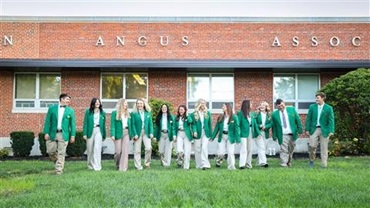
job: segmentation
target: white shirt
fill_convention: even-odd
[[[162,114],[161,124],[162,130],[167,130],[167,122],[168,124],[167,118],[167,114]]]
[[[228,131],[228,125],[229,117],[225,116],[224,118],[223,125],[224,123],[223,127],[223,131]]]
[[[96,112],[95,114],[94,112],[94,125],[99,125],[99,122],[100,112]]]
[[[290,126],[289,119],[286,108],[285,108],[283,112],[281,111],[279,111],[280,118],[281,122],[282,130],[283,134],[292,134],[292,131]],[[284,113],[287,127],[285,128],[284,129],[283,120],[282,113]]]
[[[321,114],[324,104],[320,105],[318,105],[318,111],[317,122],[316,126],[321,126],[319,121]]]
[[[65,107],[60,107],[60,105],[57,107],[59,107],[58,110],[58,120],[57,129],[60,130],[62,129],[62,121],[65,110]]]
[[[267,114],[265,112],[261,112],[262,123],[263,127],[264,125],[265,127],[266,119]]]
[[[182,117],[180,117],[179,122],[179,129],[184,129],[184,123],[183,125],[184,122]]]
[[[128,125],[128,119],[124,114],[122,115],[121,116],[122,124],[122,128],[125,129]]]
[[[141,117],[142,123],[142,128],[144,128],[144,111],[139,111]]]
[[[198,113],[201,123],[202,129],[204,129],[204,112],[202,111],[198,111]]]

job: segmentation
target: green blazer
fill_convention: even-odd
[[[193,135],[191,127],[192,122],[192,118],[189,116],[187,116],[183,122],[183,125],[185,133],[189,141],[192,141],[193,139]],[[179,126],[179,122],[175,117],[174,122],[175,120],[174,125],[175,134],[177,137]]]
[[[132,133],[133,137],[137,136],[139,137],[141,133],[142,127],[142,122],[141,117],[139,112],[133,112],[131,113],[132,129]],[[153,136],[153,122],[152,117],[150,112],[144,111],[144,127],[145,133],[148,137],[152,134]]]
[[[202,130],[202,126],[201,121],[197,112],[195,110],[194,112],[190,114],[190,116],[193,121],[193,123],[192,128],[193,132],[197,132],[197,137],[194,139],[199,139],[201,138]],[[207,138],[211,138],[212,136],[212,117],[210,112],[208,110],[207,113],[204,117],[204,126],[205,134]]]
[[[330,133],[334,133],[335,125],[333,108],[329,105],[328,104],[324,104],[322,111],[320,115],[319,121],[322,133],[322,135],[326,138],[328,137]],[[306,124],[305,128],[309,133],[311,135],[313,134],[316,128],[317,122],[318,110],[318,106],[317,104],[314,104],[310,105],[308,113],[306,119]]]
[[[116,141],[122,139],[123,135],[123,132],[122,119],[116,120],[117,110],[114,110],[111,115],[110,133],[111,137],[114,137]],[[131,140],[133,136],[133,130],[132,119],[131,117],[127,119],[127,124],[128,128],[129,138]]]
[[[86,135],[88,139],[91,138],[93,132],[94,124],[94,116],[93,112],[92,115],[89,110],[90,109],[86,109],[84,118],[83,127],[83,134],[85,137]],[[106,118],[106,114],[103,110],[101,113],[100,111],[99,126],[100,130],[103,140],[105,140],[106,136],[106,128],[105,124]]]
[[[71,136],[76,136],[76,122],[74,110],[70,107],[66,105],[62,120],[62,134],[64,141],[69,141]],[[51,141],[55,141],[56,134],[58,121],[58,115],[59,105],[57,104],[49,107],[46,115],[45,120],[43,131],[44,134],[49,134],[50,138]]]
[[[228,139],[230,142],[232,144],[236,142],[236,143],[240,143],[240,126],[238,117],[235,114],[234,116],[233,114],[232,119],[228,125]],[[215,139],[217,134],[218,134],[218,142],[221,142],[222,138],[222,132],[224,128],[224,118],[221,119],[223,120],[218,121],[215,126],[212,136],[212,140],[214,140]],[[222,116],[224,115],[219,115]]]
[[[293,139],[297,141],[298,135],[302,133],[302,126],[299,115],[293,107],[286,107],[287,112],[290,125],[293,135]],[[282,144],[283,131],[282,133],[282,125],[280,119],[280,112],[279,110],[275,110],[272,114],[272,127],[273,139],[275,142],[277,139],[280,145]]]
[[[248,138],[250,133],[250,125],[252,125],[252,138],[257,138],[259,134],[258,133],[256,130],[258,127],[256,123],[256,121],[255,117],[256,117],[254,113],[250,113],[251,121],[251,122],[246,118],[244,117],[243,113],[239,110],[237,113],[238,118],[240,123],[240,137],[243,138]]]
[[[174,120],[173,115],[170,114],[170,120],[167,121],[167,125],[168,135],[170,141],[173,141],[173,136],[177,136],[176,135],[174,127]],[[159,140],[162,134],[161,129],[162,131],[162,118],[161,118],[159,123],[156,123],[156,127],[154,133],[154,137]]]
[[[257,127],[256,130],[256,131],[259,136],[261,131],[260,127],[259,129],[260,125],[264,125],[265,127],[265,131],[264,129],[265,134],[265,138],[268,139],[269,137],[269,129],[270,129],[272,125],[271,118],[272,117],[267,114],[266,116],[266,120],[264,124],[262,124],[262,116],[260,111],[256,116],[256,119],[255,117]]]

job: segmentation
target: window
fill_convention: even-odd
[[[101,93],[102,101],[104,108],[112,109],[115,108],[118,99],[123,98],[127,99],[130,108],[132,108],[137,98],[148,98],[148,83],[147,74],[141,73],[143,74],[135,73],[124,73],[126,74],[118,73],[108,73],[106,74],[102,74],[101,79]]]
[[[273,87],[273,91],[274,101],[279,98],[283,99],[286,105],[290,105],[295,107],[299,110],[307,110],[309,107],[309,105],[315,103],[315,95],[319,88],[319,75],[315,74],[275,74],[274,77]]]
[[[14,89],[14,109],[28,109],[47,108],[50,106],[59,102],[59,97],[61,89],[61,78],[60,74],[50,73],[15,73]]]
[[[228,102],[234,106],[234,79],[233,74],[216,74],[218,73],[210,74],[200,74],[192,73],[188,74],[187,81],[187,104],[189,109],[194,109],[194,106],[198,99],[202,98],[207,101],[207,107],[213,112],[221,112],[222,106],[223,103]]]

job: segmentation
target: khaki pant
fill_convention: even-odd
[[[136,169],[140,170],[143,168],[141,164],[141,144],[143,141],[145,148],[145,167],[150,167],[152,150],[151,141],[148,136],[147,134],[146,136],[144,129],[143,129],[139,137],[135,142],[134,140],[134,164]]]
[[[99,127],[95,127],[94,129],[93,127],[93,132],[91,138],[88,138],[86,142],[87,148],[87,164],[89,169],[94,169],[92,170],[100,171],[102,167],[101,168],[102,142],[102,136]]]
[[[293,135],[288,135],[284,134],[283,137],[283,141],[281,145],[280,146],[280,158],[281,162],[280,165],[284,167],[289,166],[291,166],[292,158],[294,151],[295,146],[295,142],[293,138]]]
[[[252,168],[252,132],[251,130],[248,138],[241,138],[240,153],[239,158],[239,167],[245,167]]]
[[[183,166],[184,169],[189,169],[190,164],[191,148],[191,142],[187,137],[185,131],[178,131],[177,138],[177,152],[178,156],[177,160],[177,164]]]
[[[122,171],[127,171],[128,167],[129,148],[129,136],[128,131],[126,128],[123,132],[123,138],[122,138],[118,140],[114,140],[115,148],[115,153],[114,158],[117,170]]]
[[[196,139],[194,140],[195,156],[196,168],[209,168],[211,167],[208,159],[208,142],[209,138],[206,137],[205,132],[206,131],[202,130],[202,135],[200,139]]]
[[[218,150],[217,152],[218,156],[216,160],[216,164],[221,165],[226,151],[227,149],[227,155],[228,153],[227,160],[228,168],[229,170],[233,170],[237,169],[235,167],[235,144],[231,144],[229,140],[228,139],[228,135],[223,133],[221,142],[218,143]]]
[[[322,132],[320,128],[316,128],[315,133],[310,136],[309,141],[309,157],[311,161],[314,161],[316,158],[316,152],[319,141],[320,139],[320,148],[321,166],[323,167],[327,167],[328,151],[328,146],[329,138],[327,137],[323,137]]]
[[[258,158],[257,163],[258,165],[267,164],[266,152],[266,148],[265,133],[266,132],[262,131],[260,136],[254,139],[257,148]]]
[[[66,153],[66,149],[68,145],[68,141],[64,141],[63,137],[61,132],[56,134],[56,137],[54,141],[48,140],[46,142],[47,152],[52,161],[55,163],[55,172],[60,174],[63,173],[65,160]]]
[[[172,141],[169,140],[169,138],[168,133],[162,133],[160,138],[159,141],[159,151],[161,158],[161,162],[163,166],[168,167],[171,165],[172,147]]]

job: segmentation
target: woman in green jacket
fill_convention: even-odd
[[[111,115],[111,127],[110,129],[111,133],[111,137],[114,142],[115,148],[115,153],[114,157],[116,169],[120,171],[127,171],[128,167],[129,147],[129,141],[132,137],[132,128],[131,117],[128,108],[128,102],[122,98],[117,101],[116,110],[113,111]]]
[[[227,156],[228,170],[235,170],[235,143],[240,143],[240,129],[238,117],[235,115],[233,113],[232,107],[230,103],[224,103],[222,107],[223,114],[218,117],[216,125],[212,135],[212,139],[213,141],[218,133],[218,155],[216,161],[216,167],[220,167],[222,163],[225,154],[225,150],[227,150],[228,158]]]
[[[178,108],[178,112],[176,118],[175,117],[174,127],[176,135],[177,147],[177,164],[178,168],[184,167],[182,168],[186,169],[189,169],[190,163],[191,149],[193,138],[191,131],[191,126],[192,120],[190,116],[187,116],[187,107],[184,105],[180,105]]]
[[[269,128],[270,130],[272,124],[271,121],[271,112],[269,106],[269,105],[266,101],[262,101],[258,109],[258,112],[255,119],[256,119],[256,123],[258,128],[255,129],[257,137],[254,140],[257,147],[258,159],[257,163],[262,167],[268,167],[268,165],[266,155],[266,142],[265,140],[269,138]]]
[[[106,137],[105,129],[106,113],[103,111],[100,99],[98,98],[92,98],[89,109],[86,109],[84,118],[83,127],[83,137],[86,141],[87,149],[87,162],[88,168],[97,171],[101,171],[101,164],[102,144]]]

